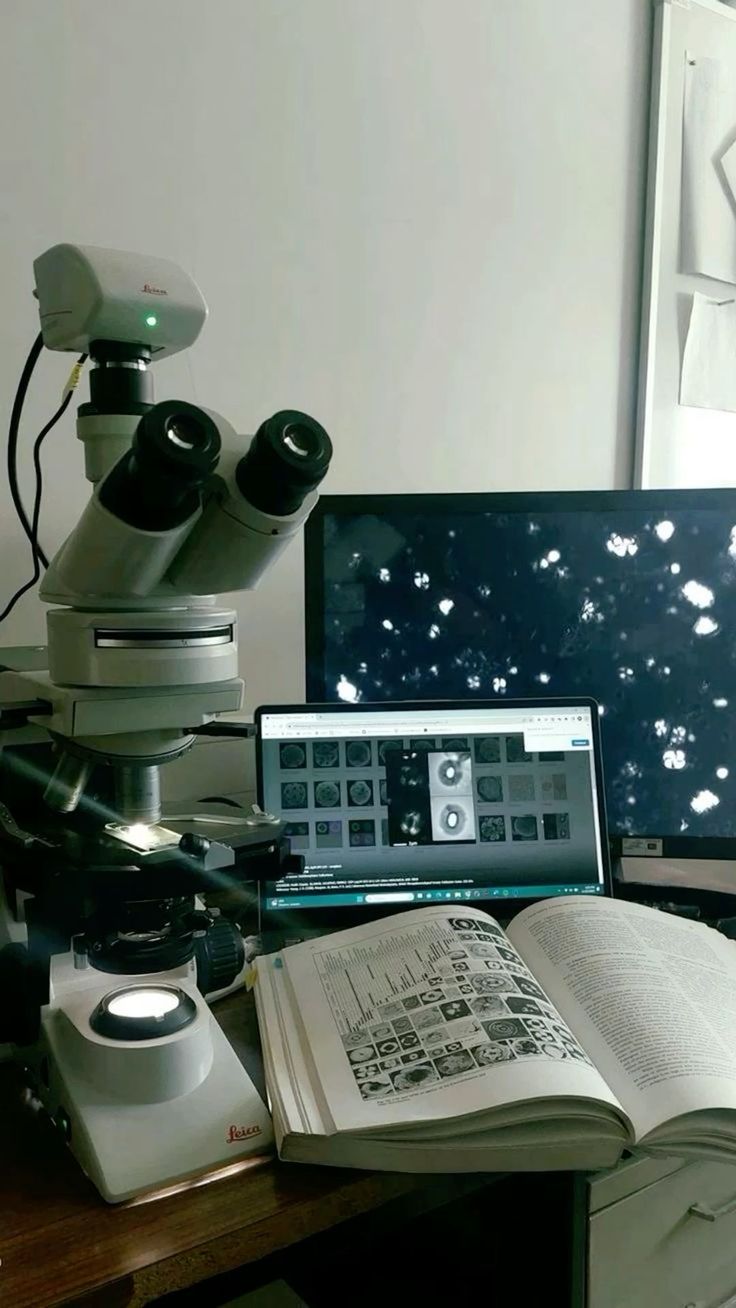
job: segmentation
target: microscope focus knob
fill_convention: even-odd
[[[245,953],[242,936],[236,924],[226,918],[222,917],[217,919],[207,932],[195,942],[195,956],[197,968],[197,985],[202,994],[206,996],[227,988],[232,984],[242,969],[245,961]]]
[[[199,859],[205,858],[211,846],[211,841],[206,837],[193,831],[187,831],[181,837],[179,843],[179,849],[186,855]]]

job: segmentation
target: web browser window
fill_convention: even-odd
[[[447,899],[533,898],[562,893],[605,893],[593,711],[589,704],[561,707],[367,707],[364,711],[331,709],[262,710],[260,717],[260,798],[266,808],[284,818],[293,851],[305,857],[305,871],[270,885],[267,908],[411,903]]]

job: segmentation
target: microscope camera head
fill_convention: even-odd
[[[33,262],[43,342],[48,349],[96,354],[95,344],[102,341],[141,348],[143,359],[156,360],[191,346],[198,337],[207,317],[207,306],[197,284],[175,263],[167,259],[96,247],[61,243],[49,249]]]

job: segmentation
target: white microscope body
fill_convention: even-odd
[[[56,743],[58,760],[45,788],[44,802],[57,815],[96,805],[101,833],[144,859],[167,854],[225,880],[235,856],[223,846],[206,850],[160,826],[159,767],[191,747],[198,729],[242,704],[243,684],[238,674],[236,613],[215,605],[217,592],[251,589],[300,528],[314,505],[332,453],[328,436],[314,420],[294,410],[276,414],[248,443],[218,414],[176,400],[153,405],[148,363],[193,344],[208,314],[197,285],[170,261],[90,247],[57,245],[34,262],[43,340],[50,349],[90,353],[92,402],[80,407],[77,428],[93,493],[76,527],[51,562],[40,591],[48,604],[48,671],[0,674],[0,700],[30,704],[27,726],[41,728]],[[127,900],[119,888],[102,924],[51,954],[37,1040],[19,1051],[41,1097],[103,1197],[112,1202],[230,1163],[271,1143],[267,1111],[200,993],[191,947],[193,899],[181,903],[170,887],[156,904],[145,899],[145,877],[137,872]],[[112,801],[106,808],[85,794],[91,776],[101,766],[111,781]]]

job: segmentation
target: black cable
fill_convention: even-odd
[[[36,479],[36,487],[32,523],[32,536],[31,541],[36,562],[42,565],[43,561],[38,539],[38,535],[43,487],[43,476],[40,458],[42,444],[46,437],[67,410],[74,394],[74,389],[69,389],[57,410],[38,435],[33,446],[33,462]],[[78,361],[79,366],[86,360],[87,355],[82,355]]]
[[[38,532],[40,519],[43,485],[42,467],[40,458],[43,441],[66,411],[75,391],[70,388],[56,411],[37,436],[33,448],[33,459],[36,481],[32,519],[28,527],[28,532],[32,550],[33,566],[33,575],[12,597],[0,615],[0,624],[7,618],[20,598],[35,585],[40,576],[41,565],[48,566],[44,556],[38,544]],[[86,361],[87,355],[83,353],[77,361],[78,368]],[[32,366],[28,374],[29,378]]]
[[[0,616],[0,624],[9,616],[19,599],[38,581],[40,574],[40,567],[36,558],[33,577],[20,588],[16,592]]]
[[[34,545],[31,525],[26,514],[21,498],[17,473],[17,453],[21,416],[31,377],[43,347],[43,334],[39,333],[30,351],[19,380],[12,408],[7,437],[7,469],[10,492],[18,518],[30,543]],[[35,553],[44,567],[48,567],[48,559],[36,542]]]
[[[36,471],[36,486],[32,519],[29,526],[33,563],[33,576],[17,590],[0,615],[0,624],[7,618],[20,598],[37,583],[40,577],[41,565],[41,554],[37,544],[37,537],[40,514],[42,490],[42,474],[40,460],[40,448],[42,441],[68,407],[73,392],[70,391],[55,414],[36,439],[33,449],[34,467]]]

